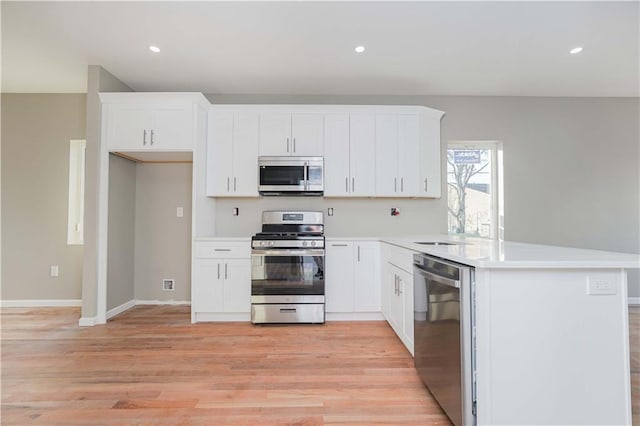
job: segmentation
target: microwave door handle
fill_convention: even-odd
[[[304,178],[303,176],[304,182],[304,190],[307,191],[308,187],[308,174],[309,164],[310,163],[306,162],[304,164]]]

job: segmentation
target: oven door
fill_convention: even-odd
[[[312,303],[324,303],[324,249],[275,249],[265,250],[253,249],[252,254],[252,303],[281,303],[285,302]]]

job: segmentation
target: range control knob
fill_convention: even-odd
[[[311,242],[311,246],[315,246],[317,244],[315,242]]]
[[[305,247],[307,246],[307,242],[306,241],[302,243],[302,246]]]

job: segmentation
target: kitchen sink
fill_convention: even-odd
[[[415,244],[430,245],[438,246],[441,245],[446,245],[444,246],[453,245],[457,245],[460,243],[448,242],[444,242],[430,241],[428,242],[415,242]]]

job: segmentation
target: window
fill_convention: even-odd
[[[502,198],[502,151],[501,144],[497,142],[455,142],[448,145],[447,153],[448,233],[453,234],[478,237],[503,239],[504,234]]]
[[[70,140],[69,163],[69,186],[68,209],[68,234],[67,243],[70,245],[83,245],[84,213],[85,154],[86,144],[85,140]]]

